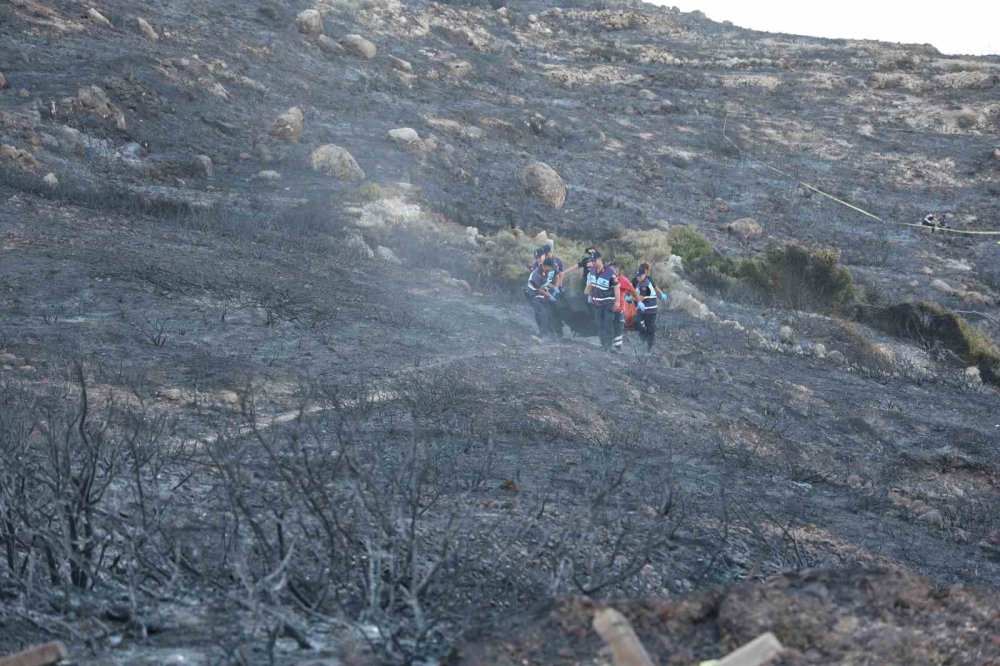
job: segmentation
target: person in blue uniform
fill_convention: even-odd
[[[590,266],[588,267],[587,284],[585,291],[593,311],[601,346],[606,352],[611,350],[614,337],[614,320],[620,297],[620,287],[617,275],[613,268],[604,264],[601,254],[595,251],[591,256]]]
[[[647,345],[647,349],[651,351],[655,340],[658,303],[659,293],[651,278],[649,263],[642,263],[636,272],[633,283],[638,296],[636,317],[634,327],[640,337]]]

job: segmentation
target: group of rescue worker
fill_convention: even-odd
[[[536,250],[524,291],[531,304],[540,336],[561,339],[564,333],[564,322],[559,305],[562,299],[580,296],[567,289],[565,280],[572,272],[584,270],[583,295],[592,314],[602,350],[613,352],[621,352],[627,323],[636,331],[648,350],[652,350],[656,336],[658,302],[668,300],[667,294],[658,288],[653,281],[649,264],[644,262],[637,267],[631,279],[624,274],[614,262],[606,262],[596,247],[588,247],[583,258],[574,265],[568,268],[555,256],[551,245],[544,245]]]

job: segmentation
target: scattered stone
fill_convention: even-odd
[[[9,353],[5,352],[0,354],[0,363],[6,364],[10,364],[17,363],[18,359],[16,355]]]
[[[667,220],[663,219],[657,219],[652,224],[653,228],[665,232],[669,232],[670,228],[670,224]]]
[[[993,158],[996,160],[1000,161],[1000,147],[998,147],[994,149],[993,154]],[[2,85],[0,85],[0,88],[2,88]]]
[[[951,295],[955,293],[955,289],[951,287],[948,283],[943,280],[939,279],[933,279],[930,284],[931,288],[936,290],[942,293],[947,295]]]
[[[19,366],[18,370],[22,372],[32,372],[36,370],[33,366],[26,364]]]
[[[478,127],[461,123],[451,119],[435,117],[431,117],[426,119],[427,124],[434,129],[447,132],[461,136],[468,139],[475,140],[482,138],[482,129]]]
[[[195,165],[199,172],[203,177],[210,178],[214,175],[214,168],[212,159],[206,155],[199,155],[194,158]]]
[[[263,170],[254,175],[253,179],[258,180],[264,181],[271,182],[277,181],[281,179],[281,175],[279,172],[272,170]]]
[[[152,41],[159,41],[159,35],[149,22],[141,17],[137,17],[136,21],[139,31],[143,36]]]
[[[353,229],[346,237],[343,242],[343,247],[347,250],[361,256],[366,259],[373,259],[375,254],[368,245],[359,231]]]
[[[317,9],[307,9],[297,14],[296,21],[299,32],[311,36],[316,36],[323,33],[323,26],[321,14]]]
[[[402,265],[401,261],[390,248],[383,246],[377,246],[375,250],[375,257],[381,261],[397,265]]]
[[[322,51],[329,55],[338,56],[345,54],[345,50],[343,46],[335,40],[324,34],[317,37],[317,43]]]
[[[227,405],[238,405],[240,401],[239,396],[235,391],[229,390],[222,390],[217,393],[217,397],[220,402]]]
[[[825,345],[821,343],[816,343],[812,349],[812,352],[815,357],[822,359],[826,357],[827,353]]]
[[[365,174],[353,157],[345,148],[332,144],[326,144],[314,150],[310,155],[310,163],[313,169],[338,178],[345,181],[364,180]]]
[[[410,146],[421,144],[421,140],[418,133],[413,128],[406,127],[400,128],[389,130],[388,137],[395,142]]]
[[[291,141],[297,141],[303,129],[304,121],[303,111],[297,106],[294,106],[275,119],[269,131],[270,135],[282,140]]]
[[[966,381],[973,384],[977,384],[982,382],[981,373],[978,367],[974,366],[970,366],[965,369],[964,373],[964,377]]]
[[[962,300],[967,303],[975,305],[992,305],[993,299],[986,295],[976,291],[966,291],[961,293]]]
[[[920,273],[925,276],[929,276],[933,275],[934,271],[929,267],[925,266],[920,269]]]
[[[5,76],[2,71],[1,73],[0,71],[0,90],[5,89],[6,87],[6,81]]]
[[[105,117],[114,115],[116,108],[111,102],[106,92],[98,86],[94,85],[90,85],[85,87],[79,88],[77,96],[80,104],[85,110],[97,113]]]
[[[726,224],[726,229],[729,234],[738,237],[742,242],[746,242],[760,238],[763,232],[761,224],[753,218],[742,218]]]
[[[779,328],[779,341],[785,345],[792,345],[795,341],[795,335],[793,330],[790,326],[784,325]]]
[[[245,152],[241,152],[240,154],[239,152],[238,158],[242,161],[247,161],[251,159],[252,159],[252,157],[250,153]]]
[[[159,391],[159,395],[163,398],[170,401],[175,402],[180,401],[183,397],[183,393],[181,389],[177,388],[172,388],[168,389],[163,389]]]
[[[42,181],[47,187],[54,188],[58,187],[59,183],[58,177],[54,173],[50,172],[43,177]]]
[[[564,183],[559,174],[550,166],[542,162],[533,162],[525,167],[520,174],[520,181],[530,194],[539,199],[554,209],[560,209],[565,202],[567,191]]]
[[[936,509],[932,509],[920,515],[917,519],[917,521],[931,525],[935,527],[944,527],[945,523],[944,517],[940,511]]]
[[[643,99],[652,101],[658,98],[652,91],[644,88],[639,91],[638,96]]]
[[[343,37],[340,42],[348,51],[357,56],[367,59],[371,59],[375,57],[377,50],[374,44],[360,35],[354,34],[350,34]]]
[[[388,59],[390,64],[395,70],[406,73],[412,73],[413,69],[411,63],[405,60],[389,54]]]
[[[95,8],[89,8],[86,14],[89,19],[99,26],[111,29],[114,27],[108,19]]]

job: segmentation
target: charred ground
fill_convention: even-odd
[[[734,289],[690,288],[700,303],[666,312],[656,355],[603,356],[585,341],[539,344],[520,294],[510,295],[503,271],[542,229],[562,246],[689,224],[732,259],[762,257],[765,243],[787,241],[837,250],[867,308],[927,299],[964,314],[984,341],[997,340],[1000,255],[994,242],[871,223],[758,166],[763,159],[892,220],[912,222],[933,209],[959,228],[997,229],[997,60],[940,56],[933,48],[764,35],[645,5],[510,3],[506,6],[318,3],[328,37],[361,34],[379,49],[371,60],[299,32],[295,20],[305,3],[101,3],[104,26],[79,3],[18,0],[0,6],[2,45],[0,227],[0,441],[1,651],[52,635],[68,640],[85,663],[156,663],[182,655],[193,663],[284,663],[449,658],[467,662],[589,660],[597,646],[585,633],[587,603],[621,600],[663,661],[710,658],[766,627],[797,649],[789,664],[847,660],[858,643],[883,661],[987,663],[998,655],[995,591],[1000,579],[1000,420],[995,389],[963,373],[969,360],[931,340],[877,331],[850,310],[786,310]],[[568,187],[565,206],[552,210],[525,192],[517,174],[535,159],[555,167]],[[330,143],[347,148],[367,177],[353,183],[309,168],[312,149]],[[930,617],[974,627],[959,639],[912,641]],[[304,113],[302,132],[289,141],[271,132],[275,118],[295,105]],[[739,241],[719,226],[745,216],[759,220],[764,238]],[[386,132],[413,127],[421,140],[403,146]],[[796,341],[776,342],[780,325],[793,328]],[[137,26],[140,16],[158,32],[155,42]]]

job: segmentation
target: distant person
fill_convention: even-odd
[[[937,230],[947,228],[947,224],[934,213],[930,213],[924,217],[921,224],[930,228],[932,233]]]
[[[604,264],[600,252],[595,251],[591,256],[588,268],[587,285],[584,291],[592,307],[602,350],[611,351],[614,336],[614,318],[617,313],[617,303],[620,297],[620,287],[616,273],[611,267]]]

